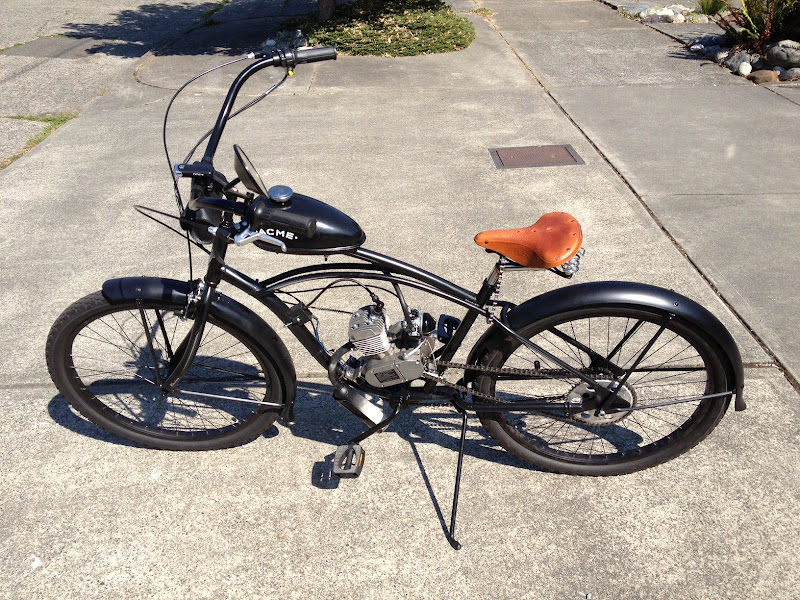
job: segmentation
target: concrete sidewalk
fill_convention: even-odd
[[[793,247],[777,225],[790,229],[797,171],[777,168],[782,155],[797,155],[796,104],[680,54],[680,45],[598,3],[540,0],[483,2],[496,13],[490,21],[471,14],[478,40],[464,52],[408,59],[348,58],[307,66],[265,102],[228,124],[216,166],[230,172],[230,144],[241,144],[269,184],[282,183],[344,209],[367,231],[367,246],[442,274],[463,286],[476,287],[493,263],[471,240],[477,230],[526,225],[550,209],[571,212],[583,223],[587,254],[576,282],[610,279],[642,281],[674,288],[706,305],[732,330],[746,363],[748,412],[729,415],[702,445],[666,465],[628,476],[595,480],[535,472],[496,446],[471,419],[457,535],[465,548],[455,553],[445,541],[458,441],[457,415],[432,408],[405,415],[387,433],[369,439],[363,477],[339,483],[322,477],[334,448],[360,430],[359,423],[330,399],[330,387],[300,349],[289,343],[301,379],[296,426],[275,426],[250,445],[197,455],[136,449],[75,416],[49,382],[43,356],[48,327],[65,306],[113,276],[144,274],[186,278],[185,246],[178,237],[136,215],[132,203],[172,210],[171,182],[161,146],[161,119],[170,96],[186,79],[260,39],[283,11],[303,4],[236,0],[217,13],[218,26],[192,30],[166,52],[125,63],[104,83],[109,90],[42,144],[0,173],[9,234],[2,239],[1,324],[4,476],[0,483],[0,598],[443,598],[744,598],[794,598],[800,583],[794,549],[800,528],[794,515],[800,494],[798,396],[769,354],[791,365],[794,323],[782,330],[777,324],[797,314],[796,278],[775,304],[766,292],[780,282],[753,248]],[[176,162],[212,123],[236,66],[205,77],[176,103],[167,136]],[[497,170],[488,148],[570,143],[586,164],[567,167]],[[740,111],[747,101],[788,119],[780,129],[725,131],[705,121],[715,102]],[[231,250],[232,265],[259,278],[303,263],[250,248]],[[786,172],[786,189],[737,174],[738,188],[718,174],[717,161],[741,168],[740,148],[746,141],[750,168]],[[503,296],[519,300],[565,284],[546,274],[508,274]],[[680,116],[682,128],[637,116],[644,110]],[[244,91],[250,98],[280,75],[275,71]],[[770,207],[780,208],[785,222],[771,225]],[[326,321],[322,330],[338,340],[343,332]],[[429,312],[452,309],[419,298]],[[757,211],[761,230],[741,218]],[[756,281],[761,293],[750,292],[747,281]],[[477,6],[458,0],[457,10]]]
[[[718,66],[689,52],[683,44],[639,23],[624,19],[607,7],[591,0],[571,0],[549,4],[534,2],[489,2],[484,3],[497,12],[494,20],[499,31],[561,107],[621,175],[639,199],[732,308],[796,378],[800,380],[800,338],[796,335],[800,310],[796,288],[800,277],[800,240],[796,234],[800,216],[800,82],[756,86]],[[681,29],[695,30],[690,26],[663,24],[659,27],[674,37],[686,38]],[[533,35],[530,25],[541,23]]]

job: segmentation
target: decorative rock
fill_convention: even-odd
[[[739,75],[746,77],[751,73],[752,67],[750,63],[746,62],[743,62],[738,65],[737,71]]]
[[[691,22],[696,23],[701,22],[708,23],[708,18],[704,15],[700,15],[696,13],[690,8],[681,4],[674,4],[666,7],[652,6],[645,4],[641,4],[633,6],[619,6],[618,9],[621,13],[632,18],[642,19],[646,23],[678,23]]]
[[[791,40],[783,40],[769,47],[767,54],[767,60],[774,66],[779,66],[787,68],[791,68],[800,67],[800,42],[796,42]]]
[[[787,81],[796,79],[800,79],[800,68],[796,67],[794,68],[788,69],[779,75],[779,81]]]
[[[763,57],[757,54],[752,54],[750,62],[754,71],[761,70],[768,70],[772,67],[767,60]]]
[[[750,73],[747,77],[747,79],[757,84],[761,84],[774,82],[778,82],[778,74],[771,70],[760,70]]]
[[[720,64],[724,64],[728,58],[731,50],[730,48],[719,48],[711,57],[714,61]]]
[[[725,65],[733,72],[737,72],[740,66],[744,63],[751,63],[751,55],[746,51],[741,51],[733,54],[725,61]]]

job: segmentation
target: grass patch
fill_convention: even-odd
[[[312,44],[335,45],[340,52],[351,55],[366,55],[395,57],[456,51],[467,47],[475,40],[475,31],[471,23],[465,18],[455,14],[442,0],[355,0],[337,6],[332,19],[319,23],[314,12],[288,21],[281,26],[285,30],[301,30]]]
[[[214,24],[213,15],[225,6],[231,2],[231,0],[220,0],[211,8],[205,11],[201,17],[200,21],[207,25],[211,25]]]
[[[24,42],[19,42],[21,43],[15,43],[7,47],[0,48],[0,53],[4,52],[11,49],[15,48],[24,44]]]
[[[45,139],[61,126],[78,115],[78,111],[61,115],[53,116],[16,115],[3,117],[4,118],[31,121],[42,122],[47,124],[41,133],[29,139],[22,150],[10,157],[0,160],[0,171],[25,154]]]
[[[494,12],[488,8],[483,7],[479,8],[471,9],[468,12],[482,17],[488,19],[494,16]]]

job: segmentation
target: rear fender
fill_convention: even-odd
[[[723,364],[728,387],[735,395],[735,409],[739,411],[747,408],[742,396],[744,381],[744,372],[741,358],[737,345],[724,325],[710,312],[695,302],[670,290],[640,283],[620,282],[593,282],[557,289],[532,298],[509,311],[507,315],[508,325],[515,330],[540,319],[548,318],[565,311],[598,307],[646,307],[671,313],[701,329],[707,339],[719,347],[725,359]],[[468,363],[477,361],[485,346],[493,337],[506,335],[499,326],[493,325],[483,335],[470,352]]]
[[[284,421],[291,422],[292,408],[296,393],[296,374],[292,360],[283,342],[269,325],[253,311],[231,298],[218,293],[211,304],[210,313],[214,316],[234,323],[259,342],[270,353],[276,370],[282,381],[285,403],[283,414]],[[111,305],[137,299],[162,301],[186,305],[188,296],[191,290],[190,284],[184,281],[151,277],[129,277],[105,281],[102,287],[102,294]]]

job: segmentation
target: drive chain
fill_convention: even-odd
[[[543,379],[557,377],[562,377],[567,373],[564,371],[533,369],[527,369],[496,367],[441,361],[437,361],[436,366],[452,369],[477,371],[483,373],[500,374],[521,375]],[[435,373],[425,372],[422,377],[427,380],[435,381],[445,386],[465,394],[470,394],[474,397],[493,402],[501,402],[496,396],[485,394],[476,390],[447,380],[442,376]]]

